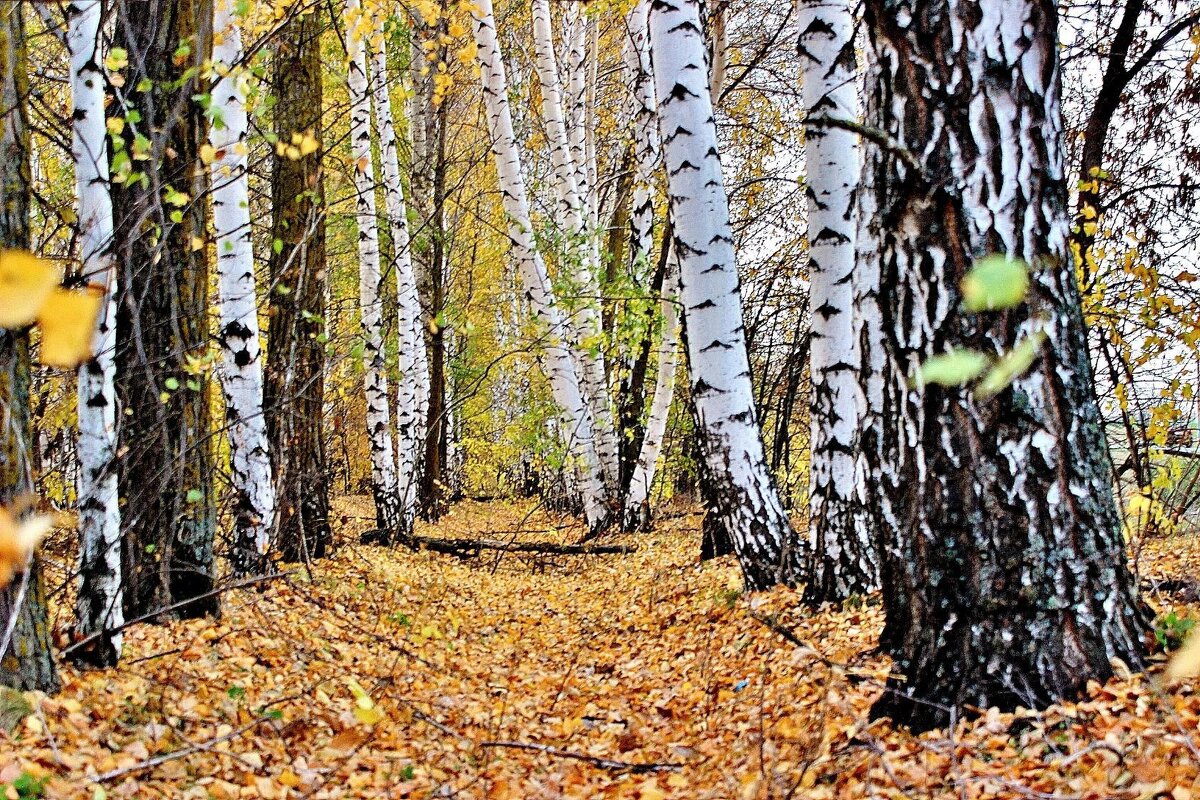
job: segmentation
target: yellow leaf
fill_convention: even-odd
[[[15,250],[2,250],[0,254],[0,328],[20,328],[32,324],[41,308],[58,284],[58,276],[51,264],[25,251]]]
[[[366,708],[359,707],[354,709],[354,716],[362,723],[368,725],[373,725],[385,719],[385,714],[376,707]]]
[[[62,368],[74,368],[91,357],[91,344],[102,301],[100,293],[92,291],[74,291],[57,289],[44,304],[37,317],[42,332],[41,361],[46,365]]]
[[[52,527],[53,518],[47,515],[33,515],[19,522],[9,509],[0,506],[0,588],[6,586],[17,572],[22,571],[36,546]]]
[[[203,144],[199,151],[199,155],[202,162],[206,164],[211,164],[216,156],[216,149],[210,144]]]

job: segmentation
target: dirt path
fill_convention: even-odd
[[[348,545],[306,575],[228,594],[224,618],[133,628],[127,636],[127,662],[117,670],[81,674],[67,669],[63,694],[37,699],[38,713],[21,725],[17,742],[0,741],[0,785],[22,774],[51,777],[46,796],[95,797],[97,775],[108,797],[577,797],[708,798],[902,796],[1009,797],[1048,792],[1081,797],[1138,797],[1167,780],[1176,800],[1185,800],[1198,773],[1194,734],[1200,701],[1190,692],[1158,696],[1140,677],[1110,684],[1086,702],[1027,718],[991,714],[948,737],[911,737],[865,718],[887,666],[869,652],[882,619],[874,606],[802,616],[790,590],[743,598],[733,563],[696,564],[698,517],[683,516],[665,521],[653,534],[617,539],[640,548],[630,555],[483,558],[468,563],[443,555]],[[579,535],[556,520],[517,506],[464,504],[428,535],[566,542]],[[343,537],[369,527],[370,503],[354,497],[337,504]],[[821,653],[787,643],[755,617],[774,617]],[[1150,564],[1179,558],[1178,541]]]

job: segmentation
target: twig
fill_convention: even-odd
[[[160,755],[132,765],[108,771],[97,776],[94,781],[98,783],[112,780],[125,775],[156,767],[164,763],[191,755],[209,750],[216,745],[238,737],[260,724],[272,718],[265,715],[257,718],[237,729],[228,733],[203,742]]]
[[[104,636],[108,636],[126,629],[132,626],[171,612],[229,590],[240,588],[287,576],[293,573],[289,571],[246,578],[170,605],[127,621],[117,626],[94,633],[72,644],[62,651],[64,656]]]
[[[517,553],[539,553],[557,555],[580,555],[627,554],[636,552],[638,548],[634,545],[566,544],[530,542],[508,542],[491,539],[477,539],[447,538],[413,535],[398,541],[415,549],[426,549],[436,552],[459,556],[478,554],[479,550],[490,550]],[[380,541],[382,531],[372,530],[363,534],[364,543]]]
[[[482,748],[498,748],[517,749],[538,752],[557,757],[581,761],[603,769],[629,772],[637,774],[679,770],[685,765],[681,763],[659,762],[629,762],[597,757],[540,744],[510,741],[485,741],[477,745]]]
[[[904,147],[893,137],[885,131],[850,120],[833,117],[819,116],[805,119],[805,126],[815,128],[836,128],[853,132],[895,154],[909,167],[915,172],[919,174],[923,172],[920,162],[912,151]]]

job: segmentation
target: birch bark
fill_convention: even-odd
[[[248,117],[246,109],[241,32],[233,10],[235,0],[215,0],[213,22],[213,66],[216,76],[211,90],[212,108],[217,109],[210,130],[210,143],[216,153],[212,163],[212,217],[215,234],[222,376],[231,454],[231,483],[236,495],[234,543],[230,561],[236,576],[263,570],[274,524],[275,500],[263,402],[263,361],[259,335],[248,182]]]
[[[86,281],[105,294],[92,345],[93,359],[78,369],[78,470],[77,501],[80,550],[75,608],[77,634],[82,639],[124,623],[121,578],[120,520],[116,464],[116,400],[114,387],[116,338],[115,263],[112,255],[113,217],[109,185],[109,158],[104,106],[105,82],[100,65],[105,61],[100,32],[101,0],[81,0],[65,7],[72,101],[72,157],[75,165],[78,206],[80,260]],[[88,647],[74,651],[77,662],[98,666],[115,666],[121,655],[121,634],[101,635]]]
[[[811,561],[804,597],[810,602],[839,601],[853,594],[866,594],[876,588],[878,579],[873,545],[854,515],[855,487],[855,456],[861,403],[857,379],[860,354],[854,334],[855,198],[859,178],[858,135],[850,131],[818,124],[826,119],[857,121],[856,55],[854,50],[852,9],[846,1],[800,0],[797,5],[800,34],[798,48],[803,84],[803,100],[810,125],[806,127],[809,268],[811,317],[810,366],[812,389],[810,409],[811,457],[809,549]]]

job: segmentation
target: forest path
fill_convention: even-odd
[[[40,713],[24,723],[11,747],[0,734],[0,786],[22,771],[49,776],[51,796],[96,797],[90,778],[103,774],[107,797],[559,797],[724,798],[896,796],[1019,796],[1026,790],[1086,797],[1137,797],[1163,779],[1190,788],[1200,773],[1183,731],[1195,732],[1200,696],[1185,692],[1158,697],[1141,678],[1110,682],[1089,700],[1026,720],[992,713],[956,732],[953,747],[945,736],[912,737],[865,717],[888,665],[870,652],[881,621],[876,606],[804,614],[790,589],[743,598],[731,559],[697,565],[699,516],[668,517],[650,534],[616,538],[639,548],[633,555],[557,556],[552,563],[532,564],[511,554],[466,562],[442,555],[355,545],[374,517],[368,498],[345,498],[336,503],[341,550],[315,565],[312,581],[300,569],[289,579],[226,594],[223,618],[134,627],[127,634],[127,659],[118,669],[84,673],[64,668],[64,691],[56,698],[36,698]],[[463,503],[437,526],[418,525],[424,535],[567,542],[582,531],[528,505]],[[1187,561],[1178,538],[1147,551],[1146,560],[1167,570]],[[757,618],[774,618],[820,650],[820,656],[785,642]],[[578,760],[572,754],[634,765],[679,765],[649,773]],[[552,753],[488,744],[499,742],[552,747]],[[1123,752],[1120,765],[1105,747]]]

